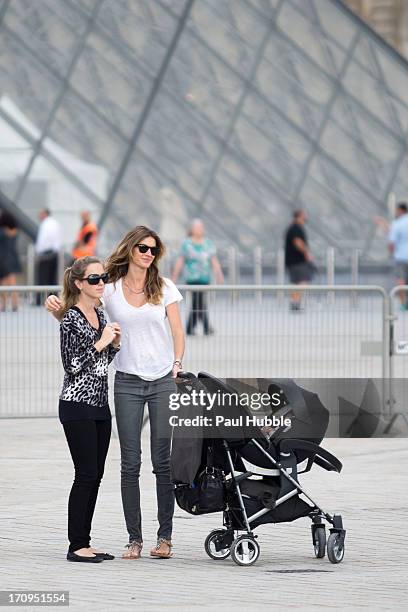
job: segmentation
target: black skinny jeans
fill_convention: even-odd
[[[104,472],[104,467],[109,445],[111,433],[111,419],[105,420],[78,420],[65,422],[63,426],[75,469],[75,477],[70,493],[68,507],[68,535],[70,552],[89,547],[91,538],[91,525],[100,483]]]

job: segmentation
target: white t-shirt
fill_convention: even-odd
[[[148,381],[164,377],[172,368],[174,357],[173,343],[165,309],[171,303],[181,301],[183,297],[173,282],[169,278],[164,278],[163,296],[160,304],[154,305],[147,303],[140,307],[136,307],[129,304],[124,296],[121,278],[115,283],[109,283],[104,287],[103,302],[110,321],[118,322],[121,327],[121,350],[117,353],[114,363],[116,369],[122,372],[136,375]]]

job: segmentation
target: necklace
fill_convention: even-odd
[[[125,286],[127,287],[129,291],[137,295],[144,294],[144,290],[138,291],[136,291],[130,287],[127,283],[128,282],[124,282]]]

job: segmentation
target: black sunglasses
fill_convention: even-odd
[[[101,279],[105,285],[109,281],[109,277],[108,273],[104,273],[100,275],[96,274],[90,274],[88,277],[80,279],[83,281],[87,281],[90,285],[98,285]]]
[[[156,246],[155,247],[151,247],[145,244],[141,243],[134,245],[138,247],[140,253],[146,253],[150,250],[152,256],[156,256],[160,253],[160,248]]]

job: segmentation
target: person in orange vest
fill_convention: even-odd
[[[85,210],[80,213],[82,222],[82,225],[78,233],[76,242],[72,251],[72,256],[74,260],[87,256],[94,256],[95,254],[98,230],[96,224],[92,222],[89,211]]]

